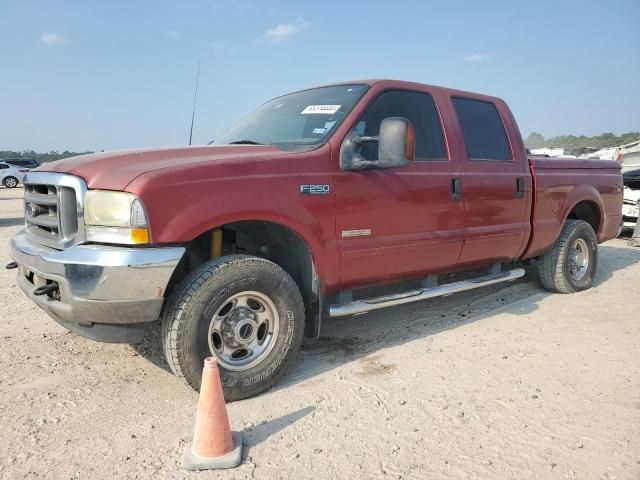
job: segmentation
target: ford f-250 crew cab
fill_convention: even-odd
[[[67,329],[99,341],[136,343],[143,337],[145,324],[160,319],[164,351],[172,372],[197,389],[205,356],[217,357],[227,400],[241,399],[265,391],[285,373],[305,335],[318,336],[323,318],[355,314],[522,277],[520,263],[536,263],[543,287],[566,294],[591,287],[597,262],[597,244],[616,236],[620,226],[623,184],[619,165],[613,161],[566,159],[529,159],[515,120],[505,102],[493,97],[415,83],[375,80],[331,85],[288,94],[267,102],[208,146],[134,150],[84,155],[47,164],[27,174],[24,194],[26,227],[11,239],[12,266],[24,293]],[[381,297],[363,297],[363,287],[410,280],[417,286]],[[453,271],[486,269],[476,276],[445,282]]]

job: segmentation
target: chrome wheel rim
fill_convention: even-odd
[[[14,188],[17,184],[16,180],[12,178],[10,178],[5,181],[5,185],[10,188]]]
[[[573,280],[578,281],[585,277],[589,267],[590,255],[589,249],[586,240],[579,238],[573,242],[569,255],[569,274]]]
[[[219,364],[229,371],[240,371],[248,369],[261,362],[273,348],[279,331],[279,315],[274,303],[268,296],[256,291],[245,291],[234,295],[225,300],[214,314],[210,321],[208,333],[208,343],[211,354],[217,358]]]

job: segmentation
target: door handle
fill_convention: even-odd
[[[525,189],[525,183],[524,178],[520,177],[516,179],[516,198],[520,198],[524,197]]]
[[[462,179],[460,178],[452,178],[451,181],[451,200],[454,201],[458,201],[462,200]]]

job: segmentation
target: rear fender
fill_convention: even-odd
[[[562,206],[560,218],[563,220],[559,225],[558,236],[563,226],[570,214],[579,203],[586,201],[590,202],[596,205],[598,209],[599,217],[597,228],[594,228],[597,236],[602,230],[604,219],[604,209],[602,199],[600,194],[595,187],[591,185],[584,184],[576,186],[566,198]]]

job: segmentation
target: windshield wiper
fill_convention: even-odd
[[[230,145],[237,144],[257,145],[264,145],[260,143],[250,140],[239,140],[237,141],[229,142]]]

